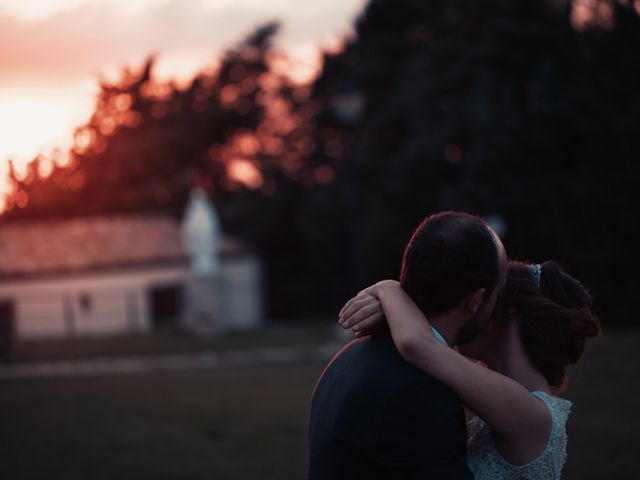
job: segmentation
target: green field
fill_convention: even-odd
[[[0,380],[0,465],[2,478],[105,479],[301,479],[305,474],[307,404],[314,383],[323,366],[320,362],[308,362],[298,365],[233,367],[177,372],[67,379]],[[635,415],[640,394],[640,359],[638,355],[640,332],[609,332],[591,345],[583,364],[572,372],[572,383],[567,395],[575,403],[569,425],[569,456],[563,479],[640,479],[638,462],[640,421]],[[309,341],[317,334],[300,333],[288,337],[272,332],[265,335],[269,343]],[[46,356],[64,357],[53,345]],[[240,338],[239,345],[254,345],[254,340]],[[26,358],[31,345],[21,351]],[[64,345],[67,352],[74,346]]]

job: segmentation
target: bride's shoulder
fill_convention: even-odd
[[[572,405],[570,401],[541,391],[531,392],[546,405],[551,417],[551,430],[544,448],[540,454],[533,460],[523,465],[516,465],[509,462],[497,449],[487,425],[477,417],[473,418],[467,425],[468,433],[468,463],[476,479],[517,478],[524,478],[545,480],[552,479],[559,479],[566,457],[566,447],[567,443],[566,424]]]

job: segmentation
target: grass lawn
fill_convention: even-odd
[[[312,386],[322,364],[296,366],[213,369],[200,371],[100,378],[79,380],[48,380],[9,382],[2,384],[0,444],[3,478],[108,479],[295,479],[304,477],[305,453],[306,409]]]
[[[97,358],[180,353],[189,352],[194,353],[204,351],[222,351],[232,349],[248,349],[267,346],[271,347],[287,345],[315,345],[332,340],[336,330],[331,328],[334,319],[324,319],[324,321],[308,321],[276,323],[257,331],[243,331],[231,332],[221,338],[199,339],[184,333],[174,332],[156,333],[152,335],[141,334],[102,338],[94,337],[52,340],[28,340],[19,342],[14,346],[12,356],[15,363],[26,363],[40,361],[64,361]]]
[[[297,365],[235,367],[165,373],[66,379],[10,380],[0,381],[0,476],[13,479],[41,478],[62,479],[273,479],[284,480],[305,478],[307,405],[313,385],[323,366],[315,361]],[[640,397],[639,331],[631,332],[609,332],[591,345],[583,364],[573,372],[573,380],[567,396],[575,402],[569,424],[569,455],[563,479],[640,479],[640,467],[638,463],[640,421],[635,415]],[[289,334],[287,342],[298,343],[313,336],[301,331]],[[267,335],[269,344],[286,341],[272,330]],[[246,337],[237,341],[244,346],[260,343]],[[55,347],[49,346],[49,359],[55,352]]]
[[[568,425],[568,455],[564,478],[575,480],[608,479],[623,480],[640,479],[640,419],[637,414],[640,402],[640,331],[606,331],[603,336],[589,344],[582,362],[571,371],[571,380],[566,396],[574,402]]]

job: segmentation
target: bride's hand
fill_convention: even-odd
[[[372,333],[385,323],[383,310],[379,300],[369,293],[363,291],[348,301],[340,312],[338,322],[343,328],[347,329],[351,328],[355,332],[357,337],[368,335]]]
[[[383,309],[378,297],[379,293],[386,288],[399,288],[399,282],[392,280],[385,280],[365,289],[355,297],[349,300],[341,310],[339,314],[339,323],[344,329],[352,328],[357,337],[371,334],[381,327],[385,322],[385,318]]]
[[[378,299],[381,292],[385,289],[396,289],[401,288],[399,282],[395,280],[383,280],[363,290],[359,293],[366,293]]]

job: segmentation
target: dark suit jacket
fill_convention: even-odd
[[[310,408],[308,479],[313,480],[369,480],[384,479],[421,480],[474,479],[465,464],[466,444],[466,428],[463,408],[457,395],[447,386],[405,362],[396,349],[388,333],[353,341],[340,351],[327,366],[316,385]]]

